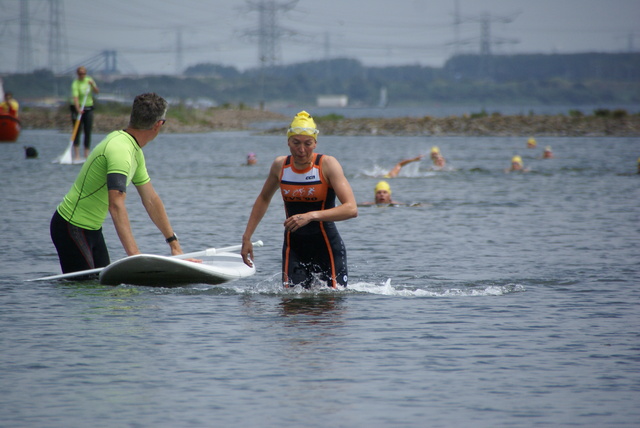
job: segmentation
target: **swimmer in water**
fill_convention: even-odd
[[[248,152],[247,158],[246,165],[255,165],[257,162],[257,158],[255,153],[251,152],[249,154]]]
[[[511,167],[505,170],[505,172],[519,171],[522,172],[528,172],[529,170],[528,168],[524,168],[523,162],[521,157],[517,155],[512,157],[511,163]]]
[[[424,159],[424,155],[420,155],[413,158],[407,159],[405,159],[397,163],[388,173],[384,175],[384,178],[393,178],[397,177],[400,172],[401,169],[406,165],[413,162],[420,161],[423,157]]]
[[[444,167],[446,163],[446,161],[440,150],[437,146],[433,146],[431,150],[430,155],[431,158],[434,166],[436,166],[440,168]]]

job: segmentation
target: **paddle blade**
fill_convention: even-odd
[[[63,154],[58,158],[54,161],[54,163],[65,164],[72,164],[73,162],[73,157],[72,152],[73,140],[68,146]]]

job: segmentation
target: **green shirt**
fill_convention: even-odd
[[[122,174],[127,177],[127,186],[132,182],[137,186],[143,185],[151,181],[147,171],[143,152],[134,137],[125,131],[114,131],[107,136],[90,154],[71,188],[57,208],[58,213],[66,220],[77,227],[92,230],[100,230],[108,212],[109,200],[107,185],[107,175],[113,173]]]
[[[85,95],[88,91],[85,107],[92,107],[94,104],[91,87],[89,82],[94,80],[88,75],[82,80],[77,79],[72,82],[71,89],[71,97],[70,104],[73,105],[74,104],[73,100],[76,96],[78,99],[79,105],[81,108]]]

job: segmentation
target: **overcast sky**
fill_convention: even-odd
[[[496,54],[535,53],[621,52],[640,50],[640,0],[297,0],[274,0],[279,7],[277,24],[282,35],[278,40],[280,64],[287,64],[338,57],[356,58],[367,66],[405,65],[412,64],[440,66],[457,50],[462,53],[479,53],[483,22],[488,23],[491,51]],[[60,26],[69,51],[64,63],[72,66],[84,62],[106,50],[116,51],[117,67],[125,73],[175,74],[177,70],[200,63],[214,63],[232,66],[242,70],[259,66],[258,51],[259,14],[256,7],[262,0],[61,0],[64,24]],[[20,0],[0,0],[0,73],[15,72],[18,66]],[[49,2],[45,0],[29,0],[33,68],[49,68]],[[460,24],[456,26],[456,3],[459,11]]]

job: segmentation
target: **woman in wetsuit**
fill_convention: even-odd
[[[317,143],[318,130],[312,117],[303,110],[295,116],[287,133],[290,155],[277,157],[273,163],[262,189],[255,202],[243,236],[241,254],[245,263],[251,267],[253,258],[252,235],[265,214],[276,191],[280,189],[284,201],[286,214],[283,251],[283,284],[287,287],[299,285],[309,289],[316,278],[335,288],[339,285],[347,287],[348,277],[346,249],[334,222],[357,217],[357,207],[354,194],[339,162],[332,156],[314,153]],[[336,195],[342,205],[335,205]]]

